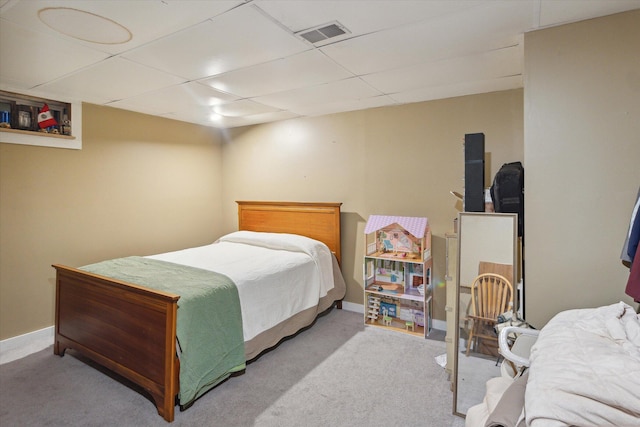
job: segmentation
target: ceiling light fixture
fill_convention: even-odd
[[[49,7],[38,10],[38,18],[45,24],[56,31],[79,40],[102,44],[122,44],[131,40],[133,36],[131,32],[125,27],[110,19],[88,12],[77,9],[65,7]]]

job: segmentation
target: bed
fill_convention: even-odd
[[[522,373],[514,378],[504,375],[487,381],[487,392],[482,403],[473,407],[468,411],[465,425],[469,427],[480,426],[640,426],[640,317],[630,305],[620,303],[589,309],[576,309],[558,313],[540,332],[509,326],[500,332],[500,351],[508,360],[517,365]],[[508,345],[509,337],[514,335],[531,334],[538,336],[528,355],[513,354]]]
[[[340,203],[299,203],[238,201],[239,230],[222,237],[210,245],[143,257],[126,257],[75,268],[56,264],[56,315],[54,354],[62,356],[71,349],[126,378],[146,391],[152,398],[160,415],[169,423],[174,420],[176,402],[183,408],[190,406],[195,399],[233,373],[244,369],[247,362],[285,338],[312,324],[318,314],[335,304],[339,307],[345,292],[345,283],[340,272]],[[309,289],[306,293],[298,293],[302,283]]]

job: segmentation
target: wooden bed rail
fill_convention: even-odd
[[[126,378],[146,390],[154,400],[159,414],[169,423],[174,420],[175,398],[179,389],[179,364],[176,354],[176,318],[178,295],[156,291],[61,265],[56,265],[56,321],[54,354],[63,356],[66,349],[70,348]]]

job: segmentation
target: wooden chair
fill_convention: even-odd
[[[513,296],[513,286],[504,276],[492,273],[484,273],[476,277],[471,286],[471,291],[472,315],[467,316],[467,319],[473,320],[466,351],[468,357],[472,345],[475,341],[476,352],[478,347],[478,339],[484,339],[494,341],[497,346],[498,337],[494,330],[498,316],[511,308]]]

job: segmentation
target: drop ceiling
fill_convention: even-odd
[[[377,0],[373,1],[357,0],[213,0],[0,0],[0,89],[66,101],[84,101],[218,128],[243,126],[305,116],[313,116],[518,88],[523,86],[523,34],[534,30],[640,8],[640,0]],[[337,35],[311,43],[303,33],[329,26],[322,34]]]

